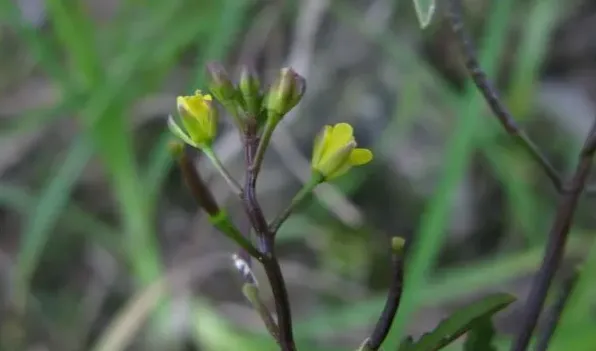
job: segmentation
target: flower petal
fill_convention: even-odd
[[[178,96],[176,101],[177,103],[177,108],[180,114],[186,113],[190,113],[188,111],[188,107],[186,101],[187,97],[183,96]]]
[[[188,138],[194,141],[194,145],[210,144],[215,137],[218,119],[217,109],[212,104],[212,97],[208,94],[202,94],[200,90],[196,90],[194,95],[190,96],[181,96],[177,97],[177,106],[185,132]]]
[[[351,125],[347,123],[337,123],[333,128],[330,138],[330,149],[335,150],[343,147],[353,139],[353,129]]]
[[[202,92],[198,91],[201,95],[203,100],[208,102],[212,101],[212,96],[209,94],[202,94],[200,93]]]
[[[350,164],[353,165],[361,165],[365,164],[369,162],[373,159],[373,154],[370,149],[361,148],[357,148],[353,150],[352,151],[350,155]]]
[[[329,142],[329,137],[333,129],[333,127],[329,125],[325,125],[320,133],[319,133],[315,139],[314,144],[313,152],[311,161],[311,165],[314,167],[319,164],[322,158],[325,151],[326,147]]]
[[[217,124],[217,110],[212,105],[211,101],[207,100],[202,100],[202,103],[205,109],[203,114],[197,119],[206,138],[212,139],[215,135],[215,128]]]
[[[204,97],[200,95],[196,95],[186,99],[186,105],[190,113],[196,118],[208,112],[209,107],[207,102],[202,98]]]

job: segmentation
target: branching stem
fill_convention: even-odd
[[[533,158],[541,167],[551,181],[560,196],[554,221],[550,231],[542,263],[532,285],[524,310],[524,316],[511,349],[513,351],[522,351],[526,350],[541,313],[550,286],[562,260],[571,224],[580,196],[584,191],[585,185],[592,166],[594,153],[596,149],[596,123],[592,128],[580,153],[578,163],[574,173],[566,183],[556,170],[533,142],[517,125],[511,114],[500,98],[496,89],[489,80],[479,64],[471,39],[464,26],[460,0],[447,0],[446,5],[447,15],[454,35],[460,46],[467,70],[479,90],[495,115],[504,128]]]

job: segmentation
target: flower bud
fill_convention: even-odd
[[[392,237],[391,242],[391,248],[393,253],[399,255],[403,254],[404,248],[406,243],[405,239],[404,239],[400,237]]]
[[[186,143],[194,147],[199,148],[209,147],[212,143],[216,135],[218,116],[217,110],[212,104],[212,100],[211,95],[207,94],[203,95],[198,89],[193,96],[179,96],[177,99],[177,106],[183,128],[178,125],[171,116],[167,123],[172,132]]]
[[[213,62],[207,65],[207,71],[209,78],[208,86],[210,91],[218,101],[225,105],[234,102],[237,96],[237,90],[234,85],[231,81],[227,72],[224,67],[220,64],[216,62]]]
[[[301,99],[305,91],[306,86],[305,79],[290,68],[283,68],[280,72],[277,79],[271,87],[267,97],[267,103],[268,117],[280,118],[290,111]]]
[[[260,114],[262,106],[262,96],[259,78],[253,70],[247,66],[243,66],[241,70],[239,84],[239,90],[241,95],[245,110],[249,115],[257,117]]]

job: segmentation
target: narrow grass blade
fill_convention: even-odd
[[[118,232],[110,226],[74,204],[69,204],[63,211],[62,219],[61,223],[66,230],[83,233],[102,246],[108,251],[119,257],[124,257],[118,244]],[[31,210],[38,204],[38,197],[19,187],[8,184],[0,183],[0,205],[8,208],[24,216],[29,215]]]
[[[57,220],[68,201],[73,187],[92,155],[93,149],[89,141],[84,137],[80,137],[69,150],[63,162],[40,195],[39,201],[29,214],[17,259],[17,270],[14,296],[17,307],[22,308],[27,302],[19,299],[28,297],[30,280],[35,270],[42,251],[49,238],[49,228],[53,228]]]
[[[471,158],[474,154],[478,139],[477,134],[482,121],[479,117],[484,109],[484,102],[470,81],[466,87],[466,93],[461,100],[461,107],[462,115],[455,124],[454,131],[446,147],[444,171],[435,191],[435,195],[421,218],[421,223],[410,250],[408,259],[404,294],[402,298],[402,306],[395,322],[394,333],[387,339],[396,341],[385,346],[391,349],[397,347],[396,342],[401,339],[405,326],[420,303],[417,297],[420,291],[424,290],[429,272],[435,263],[444,239],[445,232],[449,219],[449,213],[452,208],[451,200],[457,186],[463,176]],[[489,76],[494,73],[507,37],[507,25],[514,1],[510,0],[505,0],[493,3],[493,8],[485,30],[485,40],[481,54],[481,60]],[[490,121],[484,120],[485,124]]]

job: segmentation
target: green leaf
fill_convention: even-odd
[[[404,339],[399,346],[398,351],[411,351],[415,345],[415,344],[412,337],[410,336],[409,336],[405,338]]]
[[[472,329],[468,332],[466,340],[464,344],[464,351],[496,351],[496,348],[492,345],[493,337],[495,336],[495,332],[493,324],[491,318],[487,316],[487,317],[479,319],[473,324]]]
[[[416,13],[418,19],[421,27],[423,29],[429,25],[431,21],[435,11],[436,7],[435,0],[413,0]]]
[[[455,312],[448,318],[442,321],[432,332],[424,334],[414,346],[408,349],[408,351],[434,351],[442,348],[454,341],[475,326],[479,320],[491,317],[492,315],[506,307],[516,299],[508,294],[498,293],[471,304]]]

